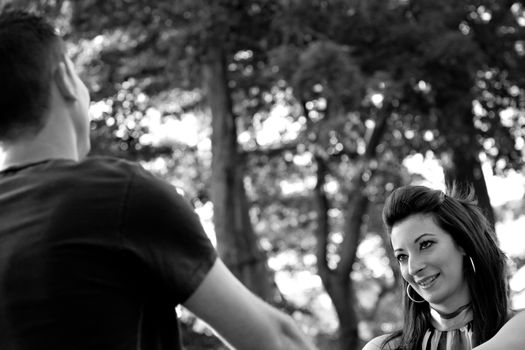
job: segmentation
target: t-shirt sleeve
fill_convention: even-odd
[[[155,285],[149,286],[152,293],[157,293],[172,300],[174,305],[184,302],[195,290],[201,283],[217,258],[217,253],[205,233],[199,218],[187,201],[179,194],[173,186],[156,178],[144,170],[138,170],[130,181],[126,199],[124,203],[121,231],[126,244],[147,266],[152,281]]]

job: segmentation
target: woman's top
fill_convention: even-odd
[[[434,309],[430,308],[431,322],[433,327],[426,331],[422,344],[422,350],[472,350],[472,326],[471,322],[473,318],[472,310],[469,303],[450,314],[443,314]]]

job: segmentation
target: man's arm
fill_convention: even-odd
[[[218,258],[201,284],[197,289],[183,305],[213,328],[223,340],[235,348],[242,350],[246,349],[255,350],[314,350],[315,348],[305,337],[290,317],[274,308],[253,294],[242,284],[237,279]]]
[[[398,348],[399,346],[400,338],[398,337],[391,339],[383,348],[383,344],[385,340],[391,336],[391,334],[383,334],[372,339],[361,349],[364,350],[393,350]]]
[[[525,312],[522,311],[510,319],[499,331],[493,338],[479,346],[476,347],[472,350],[499,350],[503,349],[508,350],[521,350],[524,348],[525,340]]]

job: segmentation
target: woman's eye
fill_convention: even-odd
[[[433,245],[435,243],[431,241],[423,241],[422,243],[421,241],[420,248],[422,249],[426,249]]]
[[[399,263],[404,262],[406,261],[408,257],[406,257],[408,256],[404,254],[400,254],[396,256],[396,260],[397,259]]]

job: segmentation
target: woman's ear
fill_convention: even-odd
[[[60,93],[66,101],[75,101],[77,98],[75,92],[75,83],[73,79],[73,76],[69,70],[70,68],[65,61],[60,61],[54,75],[54,79]]]

